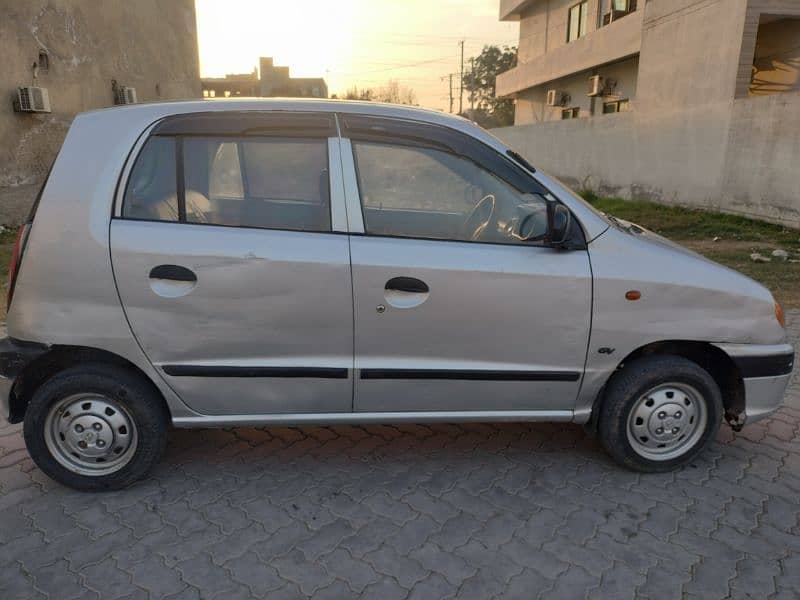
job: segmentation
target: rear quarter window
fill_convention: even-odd
[[[156,136],[148,139],[137,159],[128,181],[124,198],[122,215],[126,218],[165,221],[179,221],[175,150],[175,138]]]

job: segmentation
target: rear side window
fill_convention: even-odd
[[[188,137],[183,140],[183,161],[187,221],[191,222],[233,226],[314,231],[330,231],[330,200],[328,170],[327,142],[323,139],[265,138],[230,138]]]
[[[150,138],[143,148],[133,168],[126,191],[122,214],[126,218],[244,227],[309,231],[331,231],[327,139],[243,136],[175,136],[157,135]]]
[[[128,218],[164,221],[179,221],[175,151],[175,139],[168,137],[151,137],[146,143],[138,157],[130,176],[126,190],[123,207],[123,216]]]

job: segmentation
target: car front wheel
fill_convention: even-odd
[[[95,364],[70,368],[54,376],[35,391],[25,415],[24,436],[29,453],[38,466],[50,477],[72,488],[83,490],[102,490],[122,488],[145,476],[161,457],[165,448],[168,417],[162,400],[150,384],[128,370],[110,365]]]
[[[695,363],[679,356],[661,355],[645,357],[632,361],[612,377],[607,387],[599,416],[599,431],[600,441],[611,456],[623,466],[642,472],[664,472],[683,466],[695,458],[716,435],[722,420],[723,408],[720,390],[711,375]]]

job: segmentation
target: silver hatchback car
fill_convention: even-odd
[[[588,424],[616,462],[641,471],[667,471],[691,461],[714,436],[724,417],[735,428],[768,415],[780,405],[794,363],[780,308],[766,288],[635,225],[599,213],[555,180],[544,175],[494,137],[466,120],[426,110],[367,103],[284,100],[234,100],[144,104],[85,113],[75,119],[28,223],[22,227],[10,274],[8,337],[0,342],[0,405],[9,422],[23,422],[30,455],[47,475],[80,490],[118,488],[143,477],[163,454],[168,426],[197,427],[456,421],[562,421]]]

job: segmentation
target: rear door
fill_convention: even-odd
[[[583,373],[590,328],[591,278],[588,254],[580,230],[576,228],[574,249],[556,249],[518,238],[521,219],[536,230],[546,228],[547,191],[515,165],[485,145],[452,130],[409,122],[344,116],[342,160],[358,184],[351,186],[360,201],[364,221],[353,228],[363,233],[351,236],[355,322],[356,383],[353,409],[366,412],[487,411],[502,419],[502,413],[534,411],[544,419],[570,419]]]
[[[338,218],[340,167],[334,117],[307,113],[208,114],[170,118],[155,128],[141,150],[127,180],[121,207],[111,226],[112,259],[120,297],[135,337],[168,383],[194,411],[211,415],[253,415],[275,413],[340,412],[352,409],[353,320],[349,249],[345,223]]]

